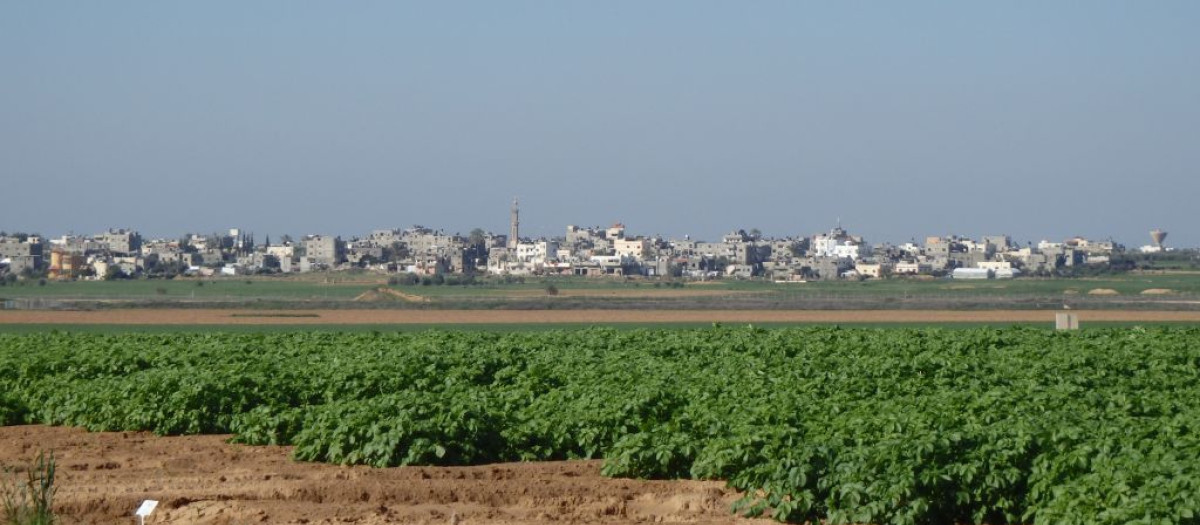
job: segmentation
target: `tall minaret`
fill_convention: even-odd
[[[508,240],[508,248],[513,251],[515,251],[519,242],[519,217],[518,200],[514,198],[511,211],[511,217],[510,232]]]

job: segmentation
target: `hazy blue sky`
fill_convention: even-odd
[[[1141,246],[1154,226],[1170,231],[1168,245],[1200,246],[1200,1],[966,2],[688,2],[572,2],[91,2],[13,1],[0,3],[0,229],[92,233],[123,225],[157,237],[241,227],[259,234],[354,233],[418,223],[466,233],[475,226],[506,233],[510,200],[519,195],[526,235],[561,235],[566,224],[603,225],[622,220],[632,233],[711,238],[740,227],[778,236],[826,231],[839,216],[847,228],[872,240],[900,242],[933,234],[1009,234],[1023,241],[1085,235]]]

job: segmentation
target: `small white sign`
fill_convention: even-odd
[[[152,500],[145,500],[137,510],[134,515],[142,518],[147,517],[154,511],[158,504],[158,501]]]

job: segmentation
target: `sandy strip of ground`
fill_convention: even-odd
[[[229,436],[158,437],[140,432],[88,433],[79,429],[37,426],[0,427],[0,466],[23,467],[40,451],[54,452],[57,465],[55,507],[61,523],[136,523],[131,516],[142,500],[151,499],[161,503],[147,524],[337,523],[372,524],[391,523],[489,525],[539,523],[613,524],[652,523],[730,524],[755,522],[734,517],[728,510],[738,495],[718,481],[649,481],[601,477],[599,461],[512,463],[470,467],[408,467],[379,469],[296,462],[289,459],[290,447],[242,446],[225,443]]]
[[[632,298],[672,298],[695,297],[720,297],[771,293],[761,291],[741,290],[684,289],[626,288],[622,289],[561,289],[557,292],[556,297],[609,297]],[[521,290],[505,290],[494,295],[503,297],[545,297],[549,294],[543,289],[523,289]]]
[[[0,311],[0,324],[135,324],[158,325],[349,324],[426,324],[633,323],[916,323],[1040,322],[1053,323],[1056,310],[992,310],[988,311],[914,310],[636,310],[350,310],[248,311],[213,309],[123,309],[96,311]],[[1095,311],[1075,311],[1081,322],[1098,321],[1133,322],[1200,322],[1200,311],[1140,311],[1099,310]]]

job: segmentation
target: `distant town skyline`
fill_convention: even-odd
[[[474,227],[506,232],[511,198],[521,198],[523,230],[534,236],[560,235],[565,224],[606,225],[619,220],[640,234],[713,239],[734,228],[757,228],[770,236],[807,235],[830,228],[836,220],[874,242],[903,242],[928,235],[1008,235],[1024,241],[1059,240],[1078,235],[1140,247],[1154,228],[1170,231],[1169,246],[1200,247],[1194,196],[1200,193],[1200,31],[1199,2],[866,3],[757,2],[752,5],[699,1],[573,3],[513,2],[310,4],[269,1],[192,4],[126,1],[85,4],[9,2],[0,11],[0,228],[57,235],[129,226],[153,238],[239,227],[265,235],[319,233],[347,236],[419,223],[465,234]]]
[[[750,226],[731,227],[718,234],[703,236],[687,234],[667,235],[638,227],[618,220],[605,223],[564,223],[555,230],[543,226],[526,224],[525,219],[520,220],[519,238],[540,239],[562,238],[569,226],[604,229],[620,223],[632,237],[660,237],[664,240],[679,240],[688,239],[704,241],[716,240],[729,233],[758,230],[764,238],[805,238],[839,229],[861,236],[873,244],[886,244],[899,245],[910,241],[920,245],[929,237],[950,237],[957,236],[969,239],[991,236],[1007,236],[1019,244],[1036,244],[1040,242],[1059,242],[1075,238],[1084,238],[1098,241],[1109,240],[1133,249],[1154,244],[1154,232],[1160,232],[1166,240],[1161,245],[1174,249],[1200,249],[1200,246],[1179,246],[1172,231],[1158,228],[1147,230],[1144,239],[1125,242],[1110,235],[1091,236],[1081,235],[1020,237],[1001,231],[979,232],[932,232],[916,233],[902,239],[872,239],[837,217],[828,227],[811,229],[807,231],[773,232]],[[185,235],[226,234],[236,228],[241,234],[252,235],[256,243],[260,244],[269,239],[280,240],[284,235],[295,239],[313,235],[329,235],[347,239],[368,237],[372,232],[387,230],[406,230],[420,227],[466,237],[476,228],[497,236],[511,236],[516,202],[510,204],[510,223],[501,228],[488,228],[480,226],[463,229],[446,228],[432,223],[418,221],[410,224],[372,227],[348,232],[322,230],[306,231],[260,231],[235,224],[208,229],[193,229],[170,233],[157,233],[131,225],[117,225],[62,232],[49,232],[36,229],[25,230],[0,226],[0,232],[38,234],[49,240],[66,236],[88,236],[114,230],[130,230],[147,239],[175,239]],[[521,208],[520,215],[524,216],[525,211]]]
[[[110,229],[100,234],[46,238],[29,235],[0,235],[0,285],[21,279],[118,279],[134,277],[155,277],[309,273],[316,271],[368,270],[385,274],[408,274],[393,280],[413,283],[436,276],[485,274],[501,276],[549,275],[599,277],[767,278],[777,281],[872,279],[921,275],[962,279],[1011,279],[1020,276],[1081,276],[1132,270],[1138,263],[1125,256],[1127,249],[1110,240],[1081,238],[1023,243],[1004,234],[977,237],[928,236],[919,242],[877,244],[838,225],[825,232],[781,238],[766,236],[757,229],[733,231],[716,239],[648,237],[631,231],[621,222],[604,227],[566,226],[563,237],[531,235],[521,233],[519,202],[513,200],[507,235],[476,229],[465,235],[423,226],[401,229],[379,229],[351,238],[317,234],[277,237],[275,243],[242,229],[158,239],[146,238],[133,229]],[[1153,244],[1129,251],[1146,254],[1163,252],[1166,232],[1153,230]]]

